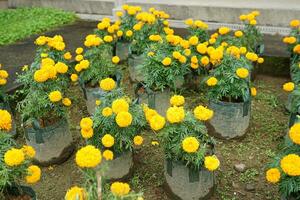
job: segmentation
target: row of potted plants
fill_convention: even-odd
[[[289,200],[295,200],[299,199],[300,195],[299,183],[300,171],[299,159],[300,153],[300,139],[299,141],[300,136],[299,111],[300,100],[299,95],[299,84],[300,50],[300,20],[293,20],[290,22],[291,30],[290,35],[283,38],[283,42],[287,44],[289,52],[291,56],[290,61],[290,73],[292,82],[288,82],[283,85],[283,90],[290,93],[288,102],[286,107],[289,112],[290,110],[289,128],[288,133],[284,139],[284,144],[277,155],[275,157],[273,162],[269,164],[268,169],[266,173],[266,178],[270,183],[274,184],[278,184],[280,193],[282,195],[282,199]]]

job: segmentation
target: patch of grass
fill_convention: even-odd
[[[17,8],[19,9],[0,10],[0,45],[7,45],[30,36],[30,35],[35,34],[41,33],[52,29],[59,26],[70,23],[75,21],[76,17],[74,13],[51,8]]]
[[[243,173],[240,175],[240,181],[244,182],[245,183],[250,182],[255,180],[255,179],[259,174],[258,170],[254,168],[250,169],[248,169]]]

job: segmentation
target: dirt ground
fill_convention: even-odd
[[[252,100],[251,128],[244,139],[238,140],[225,141],[217,139],[216,151],[221,163],[220,169],[216,172],[217,182],[217,187],[211,200],[280,200],[277,190],[277,186],[268,184],[265,180],[265,176],[266,166],[276,153],[284,135],[286,134],[288,119],[288,113],[285,111],[284,104],[287,98],[287,94],[283,92],[281,88],[283,83],[288,80],[284,78],[277,78],[261,75],[256,78],[254,83],[258,91],[258,95]],[[173,198],[168,197],[163,188],[164,181],[163,170],[163,154],[162,149],[158,146],[152,146],[151,141],[155,138],[153,132],[144,132],[145,142],[141,148],[136,149],[134,159],[135,160],[134,173],[132,177],[129,181],[134,190],[143,192],[146,200],[170,200]],[[74,153],[66,162],[60,165],[56,165],[42,168],[42,178],[40,182],[33,186],[39,200],[63,200],[66,192],[69,187],[80,184],[81,178],[81,174],[79,169],[74,163]],[[77,149],[85,143],[80,136],[80,131],[79,124],[81,117],[88,116],[82,94],[76,85],[70,91],[73,96],[73,106],[70,112],[70,117],[71,129]],[[181,94],[183,94],[186,98],[188,108],[192,108],[199,104],[205,104],[205,95],[195,91],[187,90]],[[246,171],[242,173],[235,170],[233,165],[241,163],[246,164]],[[24,141],[21,134],[18,139],[19,144],[24,142]],[[252,188],[250,192],[246,188],[247,185]]]

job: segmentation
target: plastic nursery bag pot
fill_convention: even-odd
[[[96,100],[100,100],[104,97],[106,92],[104,91],[99,87],[86,87],[86,86],[83,88],[84,92],[85,99],[86,101],[87,109],[90,115],[94,114],[96,107]]]
[[[251,98],[248,101],[236,103],[232,102],[227,102],[211,100],[209,102],[209,108],[213,110],[214,114],[212,119],[208,121],[207,125],[208,129],[208,133],[210,133],[215,136],[224,139],[230,139],[242,137],[245,135],[249,127],[251,110]]]
[[[7,187],[4,192],[7,199],[17,199],[36,200],[36,194],[34,190],[31,187],[19,185],[20,186],[14,185]]]
[[[14,119],[12,111],[8,101],[4,100],[5,99],[0,99],[0,109],[5,110],[6,110],[11,114],[12,120],[12,127],[10,131],[7,133],[9,134],[13,137],[16,137],[17,135],[16,126],[15,119]]]
[[[192,169],[181,163],[170,160],[165,160],[164,174],[166,181],[165,185],[172,199],[187,200],[205,200],[209,199],[212,195],[214,190],[215,184],[215,180],[214,173],[202,168],[200,170],[196,170]]]
[[[129,73],[131,81],[136,82],[143,82],[144,80],[144,78],[142,68],[143,64],[145,60],[145,58],[144,54],[139,55],[131,54],[128,59],[128,63]]]
[[[74,147],[71,133],[70,132],[68,121],[65,119],[59,119],[53,124],[49,126],[45,127],[40,127],[38,121],[33,122],[31,127],[25,127],[25,135],[26,143],[34,148],[36,152],[35,158],[38,163],[43,166],[47,166],[53,164],[59,164],[67,160],[74,151]]]
[[[153,91],[149,89],[144,89],[143,87],[139,87],[136,92],[139,104],[147,104],[150,108],[154,109],[161,115],[165,116],[166,112],[166,110],[170,107],[170,103],[169,102],[171,97],[171,93],[169,88],[165,89],[162,91]]]
[[[108,160],[107,162],[104,158],[103,161],[102,166],[105,168],[104,173],[103,175],[105,179],[114,181],[115,180],[123,180],[128,178],[131,176],[133,169],[133,153],[129,151],[125,152],[124,152],[121,154],[116,156],[113,160]]]
[[[128,42],[117,42],[116,45],[116,54],[115,52],[116,56],[118,56],[120,59],[120,61],[124,61],[128,59],[129,53],[129,47],[130,43]]]

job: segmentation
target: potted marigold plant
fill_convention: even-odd
[[[269,167],[266,173],[266,177],[267,181],[273,184],[279,184],[279,190],[282,196],[282,200],[295,200],[299,199],[300,195],[300,190],[299,185],[300,179],[300,122],[296,122],[289,130],[288,136],[286,138],[285,147],[281,151],[275,158],[273,163]]]
[[[186,112],[183,106],[185,97],[176,95],[170,99],[171,107],[168,108],[165,120],[161,115],[155,113],[151,115],[149,110],[145,109],[145,114],[148,118],[150,126],[153,130],[158,132],[160,143],[163,147],[165,156],[165,169],[164,173],[166,181],[166,185],[177,198],[184,199],[208,199],[212,194],[215,184],[215,180],[213,171],[217,169],[220,163],[218,159],[214,154],[214,141],[207,133],[206,127],[203,122],[210,119],[213,115],[213,111],[200,105],[196,107],[192,113],[188,111]]]
[[[36,56],[31,66],[24,70],[22,74],[19,75],[17,81],[24,86],[21,92],[25,94],[25,98],[17,104],[17,108],[20,113],[25,133],[26,143],[36,149],[36,160],[42,164],[47,165],[53,163],[58,163],[67,159],[73,151],[72,136],[69,129],[68,116],[68,107],[71,107],[72,102],[66,95],[71,80],[70,79],[68,61],[64,56],[65,52],[65,44],[61,36],[47,37],[41,36],[35,40],[38,47]]]
[[[300,51],[300,32],[298,28],[300,24],[300,21],[298,20],[292,20],[290,23],[290,25],[292,29],[289,36],[287,36],[283,38],[283,42],[287,44],[287,48],[291,58],[290,59],[290,73],[291,79],[294,83],[299,84],[300,77],[299,70],[300,72],[299,68],[300,56],[299,57]],[[293,98],[296,98],[292,95],[294,95],[294,93],[290,93],[288,97],[288,100],[286,104],[286,109],[291,112],[291,103]]]
[[[149,47],[150,41],[149,35],[157,34],[163,31],[163,27],[168,25],[168,21],[164,20],[170,16],[162,11],[155,10],[154,8],[150,8],[149,12],[141,11],[141,8],[137,6],[132,6],[124,5],[123,7],[124,11],[124,15],[121,19],[121,30],[123,30],[123,34],[125,38],[130,38],[131,42],[129,46],[129,59],[128,57],[129,72],[131,80],[135,82],[139,82],[143,81],[143,75],[142,77],[141,67],[144,62],[145,58],[145,50]]]
[[[21,185],[20,183],[23,179],[29,184],[33,184],[40,180],[41,175],[41,171],[39,167],[35,165],[31,165],[31,161],[35,155],[35,150],[30,146],[25,145],[21,148],[17,148],[15,143],[10,134],[8,134],[7,129],[12,126],[11,121],[11,116],[9,112],[5,110],[0,110],[1,117],[0,122],[0,186],[0,198],[3,199],[17,198],[36,199],[35,193],[31,187]]]
[[[210,62],[214,65],[214,69],[210,73],[206,81],[206,84],[208,88],[209,106],[214,112],[214,116],[208,123],[209,132],[221,138],[228,139],[244,136],[249,126],[251,107],[251,93],[254,97],[256,94],[256,88],[250,88],[250,79],[249,77],[252,65],[248,63],[248,59],[253,59],[253,57],[257,58],[257,54],[249,52],[244,56],[239,49],[232,46],[225,48],[221,46],[214,49],[212,49],[210,53]]]
[[[113,89],[106,94],[97,108],[92,118],[83,118],[80,124],[82,136],[86,139],[88,144],[91,144],[99,148],[104,150],[103,157],[104,155],[106,165],[108,165],[108,169],[105,173],[105,178],[113,180],[123,178],[130,175],[133,165],[132,155],[133,147],[141,145],[142,137],[139,135],[145,126],[146,122],[141,106],[131,101],[123,92],[119,87],[118,89]]]
[[[163,116],[169,104],[170,94],[171,90],[178,90],[182,86],[184,82],[184,78],[189,72],[190,68],[188,67],[187,58],[185,50],[190,46],[190,42],[181,38],[180,36],[170,34],[162,37],[159,35],[151,35],[150,38],[154,43],[149,50],[148,55],[146,59],[142,68],[143,70],[144,80],[143,87],[138,91],[139,101],[148,104],[152,108],[156,109]]]
[[[83,90],[86,101],[88,112],[91,114],[93,114],[95,110],[95,102],[103,97],[103,91],[99,87],[99,81],[107,77],[110,77],[119,82],[120,80],[120,72],[117,68],[116,64],[118,64],[120,60],[118,56],[112,57],[112,48],[113,36],[109,35],[106,35],[102,38],[95,34],[92,34],[87,36],[84,43],[87,49],[79,48],[76,49],[76,55],[75,59],[77,63],[75,66],[75,70],[79,77],[79,81]]]
[[[5,91],[5,85],[7,84],[7,80],[9,76],[8,72],[6,70],[2,69],[2,65],[0,63],[0,109],[8,110],[10,113],[11,115],[12,113],[11,108],[8,101],[8,96]],[[9,135],[10,133],[13,137],[16,136],[17,132],[16,131],[16,123],[15,125],[14,120],[12,117],[12,123],[11,121],[12,127],[9,128]]]
[[[299,83],[295,84],[294,82],[288,82],[282,85],[284,91],[289,93],[288,98],[288,105],[286,108],[288,107],[290,112],[289,127],[291,127],[294,123],[299,121],[299,116],[298,118],[299,113],[300,103],[300,96]]]
[[[88,145],[83,147],[77,151],[75,159],[76,163],[80,168],[84,176],[84,182],[83,187],[75,186],[71,187],[67,192],[65,196],[65,200],[78,200],[76,199],[85,200],[93,200],[97,199],[99,200],[103,199],[108,200],[143,200],[142,194],[133,192],[130,187],[127,183],[117,182],[112,183],[109,190],[106,186],[102,178],[105,170],[102,166],[103,157],[105,157],[105,152],[103,152],[103,156],[99,149],[92,145]]]

